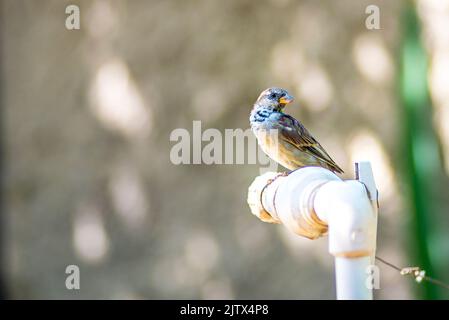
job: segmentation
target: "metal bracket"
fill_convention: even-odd
[[[376,186],[372,169],[370,162],[355,162],[355,171],[356,179],[364,184],[368,192],[369,197],[374,206],[378,209],[379,207],[379,194]]]

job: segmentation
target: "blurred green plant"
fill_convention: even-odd
[[[412,217],[410,224],[410,244],[409,253],[413,261],[432,276],[436,276],[429,253],[429,236],[433,230],[433,215],[435,208],[430,198],[435,190],[434,178],[441,170],[441,165],[437,137],[432,124],[432,108],[429,96],[427,77],[428,72],[427,67],[428,63],[425,50],[420,37],[420,26],[415,7],[412,1],[407,3],[403,18],[403,41],[401,47],[401,58],[400,87],[404,118],[403,137],[404,155],[402,164],[406,183],[409,187],[409,200]],[[439,295],[436,287],[429,283],[422,283],[417,290],[418,297],[426,299],[437,299]]]

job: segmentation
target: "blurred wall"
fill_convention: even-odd
[[[394,166],[399,142],[400,121],[395,87],[402,1],[304,1],[282,0],[258,1],[110,1],[2,0],[2,78],[5,154],[5,265],[8,293],[11,298],[213,298],[334,299],[333,259],[327,252],[327,239],[311,241],[292,235],[281,226],[263,224],[251,215],[246,203],[247,188],[259,171],[259,165],[173,165],[170,161],[170,132],[176,128],[192,129],[192,120],[201,120],[203,128],[249,128],[248,115],[254,101],[264,88],[275,85],[287,88],[297,99],[287,111],[302,121],[346,172],[345,178],[353,178],[353,161],[367,158],[372,161],[381,196],[381,209],[378,242],[379,255],[400,265],[406,265],[404,233],[408,215],[404,201],[404,188]],[[376,298],[413,298],[409,283],[380,264],[382,275],[381,290],[376,291]],[[81,29],[70,31],[65,28],[65,9],[68,4],[78,4],[81,11]],[[365,9],[368,4],[377,4],[381,11],[381,30],[367,30]],[[65,268],[72,264],[79,265],[81,274],[81,290],[67,290]]]

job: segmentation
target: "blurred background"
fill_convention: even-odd
[[[354,160],[368,159],[372,164],[380,194],[380,216],[378,231],[378,255],[399,266],[421,266],[429,275],[449,283],[449,180],[449,0],[387,1],[372,0],[308,1],[281,0],[185,1],[178,0],[125,1],[111,0],[73,1],[0,0],[2,142],[1,254],[0,293],[2,298],[51,299],[335,299],[333,257],[327,253],[327,238],[312,241],[298,237],[281,226],[264,224],[251,214],[246,202],[248,186],[259,173],[260,165],[175,165],[170,162],[170,133],[177,128],[192,130],[192,120],[202,120],[202,129],[249,128],[248,115],[259,92],[270,86],[286,87],[297,99],[286,111],[302,121],[345,171],[344,178],[353,179]],[[418,284],[380,263],[381,289],[374,292],[377,299],[448,299],[449,292],[427,284]],[[80,7],[80,30],[67,30],[65,8],[72,3]],[[66,267],[73,264],[80,267],[80,290],[66,290]],[[368,30],[365,25],[367,5],[376,5],[380,10],[380,29]]]

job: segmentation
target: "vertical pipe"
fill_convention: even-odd
[[[370,276],[367,272],[372,263],[372,258],[375,254],[376,246],[377,218],[376,209],[378,205],[371,200],[376,200],[377,194],[373,180],[373,199],[369,198],[366,186],[358,181],[331,181],[322,185],[316,192],[314,196],[314,210],[320,219],[327,222],[329,229],[329,251],[335,258],[335,275],[337,296],[337,300],[373,300],[373,295],[371,286]],[[366,168],[369,172],[362,170],[363,178],[367,178],[371,171],[369,164]]]
[[[372,300],[373,298],[372,289],[367,286],[367,269],[371,263],[371,259],[368,255],[363,257],[353,258],[339,257],[335,257],[335,266],[336,282],[337,300]]]

